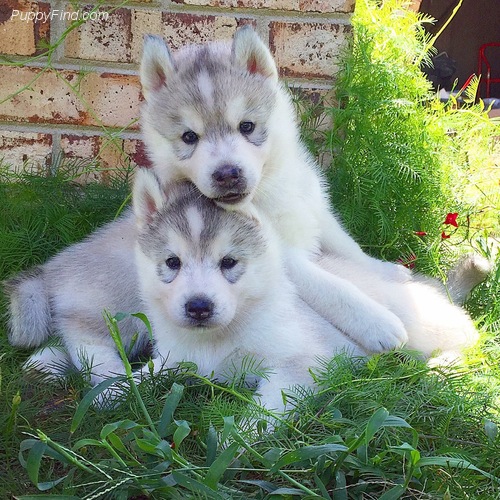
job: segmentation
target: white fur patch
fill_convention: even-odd
[[[204,103],[208,109],[212,109],[214,106],[214,88],[213,83],[210,77],[207,72],[201,72],[198,78],[198,87],[202,96],[204,100]]]
[[[196,207],[190,206],[186,211],[186,216],[190,230],[191,234],[191,243],[195,248],[199,245],[201,233],[204,227],[203,219],[200,213]]]
[[[205,131],[205,126],[203,120],[197,111],[191,106],[185,106],[179,109],[180,113],[181,119],[182,124],[185,128],[193,131],[199,135],[203,135]]]

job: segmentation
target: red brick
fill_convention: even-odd
[[[158,10],[137,10],[137,9],[132,12],[131,23],[131,60],[134,62],[139,63],[142,53],[144,35],[149,34],[157,34],[162,33],[162,13]]]
[[[90,108],[85,115],[85,119],[82,124],[90,125],[138,129],[139,108],[141,97],[139,78],[134,75],[122,75],[111,73],[89,73],[82,81],[80,86],[83,97]]]
[[[150,167],[151,163],[146,153],[145,147],[144,143],[140,140],[136,139],[125,139],[124,142],[124,151],[129,157],[132,163],[133,164],[139,167]]]
[[[355,0],[299,0],[299,10],[302,12],[309,12],[332,13],[353,13],[355,6]]]
[[[55,71],[44,71],[33,68],[0,66],[0,96],[5,99],[8,95],[12,97],[0,105],[0,118],[7,121],[61,123],[77,124],[82,122],[85,117],[84,107],[75,94],[65,85],[63,79],[76,81],[76,74],[68,71],[59,72],[59,78]]]
[[[130,157],[125,150],[125,142],[123,139],[116,137],[101,136],[99,139],[99,159],[102,167],[106,170],[104,173],[108,178],[119,176],[121,171],[122,172],[129,170],[131,166],[135,166]]]
[[[255,23],[251,20],[247,19],[241,19],[228,16],[200,15],[180,13],[169,13],[163,12],[163,23],[164,25],[163,34],[172,48],[176,49],[189,43],[203,43],[208,41],[228,39],[232,37],[238,26]]]
[[[92,164],[109,169],[124,168],[130,165],[144,167],[149,165],[149,161],[146,157],[143,142],[138,139],[122,139],[118,137],[111,137],[100,135],[81,135],[76,133],[74,134],[62,134],[60,144],[62,152],[65,158],[81,160],[85,161],[88,165]]]
[[[98,136],[83,136],[76,134],[62,134],[60,143],[61,151],[66,159],[67,158],[93,161],[97,157],[99,150]]]
[[[129,9],[121,8],[115,10],[109,9],[100,9],[95,12],[95,16],[104,16],[107,12],[109,17],[98,19],[89,19],[78,28],[69,33],[66,39],[65,56],[80,59],[120,62],[129,62],[131,53],[130,41],[131,37],[131,13]],[[93,8],[88,6],[77,11],[88,15]],[[70,5],[66,12],[72,12]],[[68,27],[72,21],[67,21]]]
[[[0,6],[0,53],[11,55],[22,55],[27,56],[41,54],[45,50],[37,48],[42,40],[48,40],[50,37],[50,18],[48,17],[50,10],[50,6],[48,3],[24,0],[3,0]],[[13,17],[14,11],[19,11],[19,14]]]
[[[137,123],[130,125],[139,117],[140,86],[138,77],[130,75],[123,75],[108,73],[90,73],[83,75],[70,71],[42,71],[38,69],[0,66],[0,96],[8,96],[20,92],[0,105],[0,120],[41,123],[53,123],[121,127],[138,128]]]
[[[270,47],[280,70],[280,75],[288,77],[317,78],[333,78],[338,70],[337,64],[339,55],[345,46],[351,31],[351,27],[346,25],[318,23],[299,23],[273,22],[270,26]]]
[[[37,172],[46,172],[47,168],[51,161],[52,145],[52,136],[49,134],[8,131],[0,130],[0,159],[3,164],[9,165],[16,170],[32,168]]]
[[[223,8],[238,8],[267,9],[309,12],[334,13],[351,13],[354,9],[355,0],[172,0],[178,4],[197,6],[205,6]]]
[[[299,11],[299,0],[172,0],[176,3],[185,5],[200,6],[206,6],[224,8],[247,8],[262,9],[260,8]]]
[[[78,176],[77,181],[81,183],[92,181],[108,182],[112,178],[122,175],[136,165],[133,158],[136,150],[138,141],[129,139],[125,140],[115,137],[92,135],[62,134],[60,145],[66,162],[74,164]]]
[[[60,148],[64,158],[64,162],[67,166],[71,165],[75,178],[76,182],[83,184],[93,181],[104,181],[98,156],[99,152],[99,136],[83,136],[75,134],[63,134],[61,137]]]

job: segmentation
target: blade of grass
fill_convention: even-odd
[[[123,379],[120,377],[113,377],[103,381],[93,388],[83,397],[74,414],[70,428],[70,433],[74,433],[77,429],[81,423],[87,412],[92,405],[96,397],[118,381]]]
[[[217,490],[217,484],[224,473],[232,462],[233,462],[240,445],[238,443],[234,442],[222,452],[218,458],[213,462],[208,471],[205,477],[204,482],[205,484],[214,490]]]
[[[167,432],[168,427],[172,421],[173,415],[182,397],[184,388],[181,384],[173,383],[169,393],[166,398],[165,402],[159,422],[158,421],[157,431],[160,436],[165,436]]]

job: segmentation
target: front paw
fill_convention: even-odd
[[[376,353],[383,352],[398,348],[408,341],[408,335],[402,321],[395,315],[388,310],[381,308],[377,314],[373,314],[369,319],[361,320],[358,326],[355,341],[370,353]]]

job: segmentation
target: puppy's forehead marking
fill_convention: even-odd
[[[201,97],[203,100],[203,105],[212,110],[215,104],[214,97],[214,86],[212,80],[207,71],[201,71],[198,76],[198,87]]]
[[[200,237],[205,225],[203,216],[197,207],[193,206],[189,206],[186,210],[185,214],[188,224],[190,232],[191,239],[194,247],[198,247],[200,244]]]

